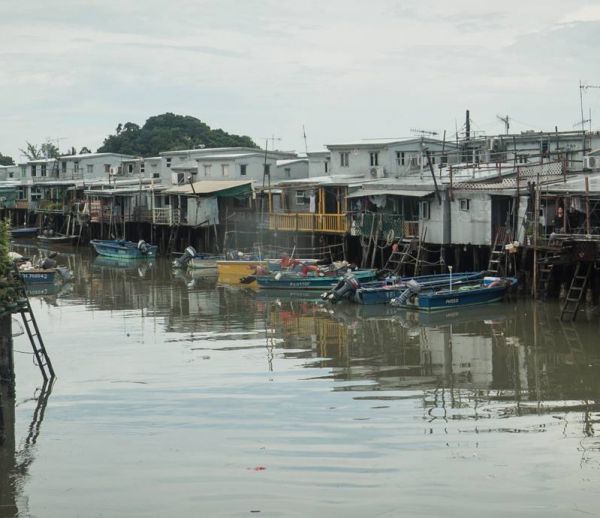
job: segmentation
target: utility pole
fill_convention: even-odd
[[[306,126],[302,125],[303,132],[303,136],[305,148],[305,152],[306,154],[308,153],[307,146],[307,138],[306,134],[305,127]]]
[[[583,104],[583,91],[589,89],[600,89],[600,85],[594,85],[584,84],[580,79],[579,83],[580,99],[581,125],[581,129],[583,136],[583,140],[582,157],[585,155],[586,147],[585,124],[588,120],[585,120]],[[590,132],[591,130],[591,113],[590,115]]]
[[[470,140],[470,112],[467,108],[466,113],[465,132],[465,137],[467,141]]]

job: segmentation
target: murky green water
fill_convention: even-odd
[[[216,280],[173,276],[166,261],[153,264],[111,263],[89,257],[66,256],[76,273],[76,282],[58,294],[33,297],[32,303],[59,378],[45,404],[36,389],[41,379],[30,355],[17,353],[17,398],[14,406],[4,398],[7,439],[0,452],[0,516],[12,516],[16,507],[22,516],[52,517],[177,516],[574,516],[597,515],[600,498],[600,339],[599,318],[573,326],[558,323],[556,306],[517,301],[462,312],[430,315],[346,304],[330,306],[299,296],[268,295],[236,287],[216,285]],[[29,352],[28,342],[22,336],[15,338],[15,350]]]

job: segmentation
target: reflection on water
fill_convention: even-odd
[[[169,261],[113,263],[97,258],[76,255],[63,259],[76,273],[70,290],[34,301],[59,378],[52,397],[44,429],[37,442],[37,455],[10,454],[10,440],[0,451],[9,479],[0,480],[0,487],[19,487],[34,514],[49,516],[83,516],[91,503],[99,516],[162,514],[228,516],[258,511],[268,516],[342,515],[347,516],[447,515],[454,516],[504,515],[510,511],[522,516],[566,515],[595,512],[600,478],[600,440],[598,436],[600,381],[599,319],[574,325],[559,323],[557,306],[521,300],[449,313],[424,314],[377,306],[325,305],[312,294],[275,295],[220,283],[214,277],[170,271]],[[4,460],[29,458],[23,473]],[[64,485],[69,486],[69,506],[64,502]],[[16,366],[35,376],[24,363]],[[28,384],[19,375],[17,388]],[[14,347],[26,347],[21,336]]]

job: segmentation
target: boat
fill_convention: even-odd
[[[12,238],[24,238],[33,237],[37,235],[39,231],[39,227],[18,227],[10,229],[10,234]]]
[[[461,283],[454,285],[451,281],[444,286],[429,287],[420,285],[416,280],[409,281],[405,290],[399,297],[389,301],[394,306],[409,309],[416,309],[426,311],[446,310],[450,308],[465,307],[501,301],[511,287],[517,286],[518,282],[517,277],[493,277],[489,276],[477,281]]]
[[[223,260],[226,258],[221,255],[208,254],[204,253],[198,253],[193,247],[188,246],[182,255],[175,259],[172,264],[173,268],[184,268],[200,270],[214,270],[215,274],[217,271],[217,260]]]
[[[349,271],[345,268],[341,270],[334,270],[330,272],[318,271],[305,274],[290,272],[278,272],[265,275],[256,275],[256,281],[259,287],[263,289],[307,290],[320,290],[332,288],[340,282]],[[356,270],[352,271],[353,277],[359,281],[368,281],[376,279],[377,270]]]
[[[108,257],[136,259],[145,258],[154,258],[157,254],[158,246],[149,244],[142,240],[137,243],[124,240],[91,240],[90,243],[99,255]]]
[[[362,305],[381,304],[387,304],[391,300],[398,297],[406,290],[407,284],[410,280],[414,280],[423,286],[433,287],[439,285],[447,286],[450,279],[450,274],[436,274],[411,277],[389,277],[380,281],[375,281],[368,283],[362,283],[355,291],[354,297],[350,299]],[[467,272],[455,274],[452,277],[454,284],[480,279],[484,276],[484,272]]]
[[[65,235],[61,234],[47,235],[42,234],[37,236],[37,240],[42,244],[47,245],[57,245],[61,244],[72,245],[77,241],[78,237],[77,235]]]
[[[57,266],[54,257],[56,253],[50,254],[53,256],[33,261],[29,260],[21,256],[12,252],[10,256],[15,263],[20,276],[24,283],[26,288],[33,286],[44,285],[52,285],[66,282],[72,280],[72,273],[68,268]]]

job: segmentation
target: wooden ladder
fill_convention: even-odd
[[[586,267],[579,261],[578,261],[567,295],[566,299],[562,308],[560,319],[563,321],[575,321],[578,312],[585,294],[586,288],[592,269],[592,263],[588,263]]]
[[[411,257],[411,254],[415,247],[415,240],[411,240],[407,242],[402,242],[398,250],[390,255],[383,268],[383,271],[387,271],[394,274],[398,274],[403,265],[405,264],[408,257]]]
[[[545,297],[548,295],[554,267],[554,260],[560,258],[559,256],[547,254],[544,254],[542,258],[537,261],[538,275],[536,291],[540,296]]]
[[[508,233],[504,230],[497,232],[490,254],[487,271],[492,274],[498,275],[500,270],[501,262],[506,253],[505,246],[508,240]]]

